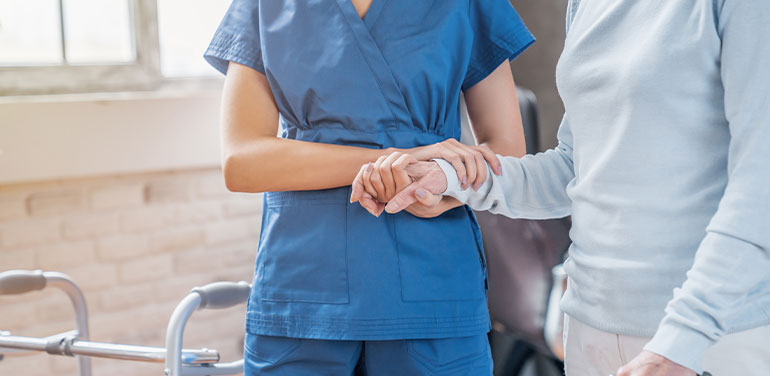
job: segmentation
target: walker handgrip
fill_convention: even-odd
[[[202,287],[196,287],[191,291],[200,294],[201,302],[198,309],[222,309],[231,307],[237,305],[246,301],[250,293],[251,287],[247,282],[242,281],[237,283],[233,282],[217,282],[206,285]]]
[[[41,270],[30,271],[28,270],[12,270],[10,271],[0,272],[0,295],[5,295],[20,294],[43,289],[46,285],[46,278]]]

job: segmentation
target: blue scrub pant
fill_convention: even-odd
[[[481,375],[488,376],[492,374],[492,361],[490,349],[486,333],[469,337],[434,339],[371,341],[321,340],[266,336],[247,333],[244,346],[245,376],[268,375],[363,375],[367,376],[418,375],[447,375],[470,376]]]

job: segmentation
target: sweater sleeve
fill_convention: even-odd
[[[572,136],[565,117],[559,129],[559,145],[555,148],[542,153],[521,158],[498,156],[502,165],[503,172],[501,176],[496,176],[488,166],[487,179],[477,192],[470,189],[462,190],[456,171],[447,161],[436,159],[446,176],[448,185],[444,195],[452,196],[476,210],[488,211],[513,218],[547,219],[564,217],[570,215],[571,201],[566,193],[566,187],[574,178],[572,154]]]
[[[770,157],[767,150],[770,139],[770,71],[770,52],[765,41],[770,33],[770,3],[766,0],[724,0],[719,13],[718,31],[722,40],[721,67],[725,111],[731,136],[728,161],[728,183],[716,213],[708,225],[706,234],[697,251],[694,263],[683,285],[674,291],[674,298],[667,304],[665,316],[647,349],[700,373],[704,351],[726,333],[756,326],[767,325],[770,320],[763,312],[770,312],[770,307],[757,306],[768,299],[749,298],[751,292],[763,283],[767,283],[770,269],[770,174]],[[731,327],[729,318],[739,312],[754,311],[756,319],[738,328]]]

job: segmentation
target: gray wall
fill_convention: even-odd
[[[554,147],[556,143],[556,134],[564,109],[555,86],[555,67],[562,49],[565,35],[564,24],[567,0],[511,0],[514,6],[538,41],[515,60],[512,66],[515,82],[519,85],[533,90],[537,97],[540,126],[540,146],[542,150]]]

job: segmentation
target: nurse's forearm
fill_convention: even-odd
[[[231,62],[228,69],[223,90],[221,127],[222,157],[225,182],[229,190],[239,192],[252,192],[325,189],[350,185],[362,164],[374,161],[381,155],[388,154],[394,150],[380,150],[289,140],[276,137],[279,120],[278,110],[268,82],[265,75],[249,67]]]
[[[230,191],[251,193],[271,191],[312,190],[333,188],[350,185],[362,165],[375,160],[380,156],[389,154],[396,149],[373,149],[282,139],[274,137],[261,137],[252,141],[239,143],[238,148],[231,148],[223,158],[223,167],[226,185]]]
[[[486,145],[496,153],[505,156],[521,157],[526,154],[526,148],[521,117],[515,85],[509,62],[505,61],[483,80],[464,92],[465,101],[474,135],[477,143]]]

